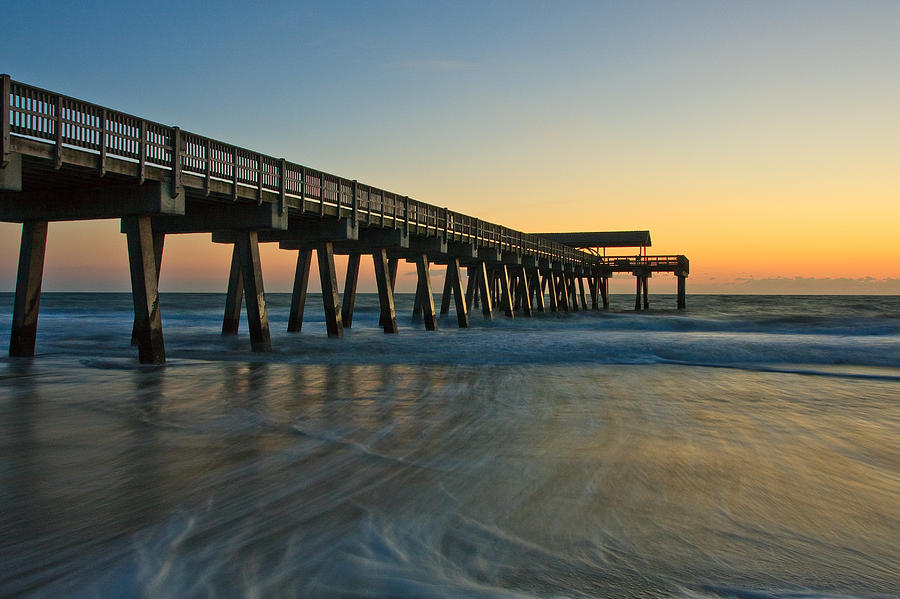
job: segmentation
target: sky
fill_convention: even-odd
[[[4,4],[4,39],[0,68],[15,79],[367,183],[523,231],[651,230],[654,254],[686,254],[692,262],[688,293],[900,293],[900,1],[648,2],[246,2],[9,2]],[[50,224],[43,290],[130,290],[125,242],[115,221]],[[210,242],[209,235],[168,236],[160,284],[161,291],[225,291],[230,249]],[[268,244],[260,248],[267,291],[290,291],[296,254]],[[14,290],[20,225],[0,223],[0,290]],[[674,276],[654,277],[650,292],[673,293]],[[364,263],[360,291],[374,291],[371,264]],[[612,292],[633,291],[632,276],[613,281]],[[397,288],[412,292],[415,282],[408,267]]]

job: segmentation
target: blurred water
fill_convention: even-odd
[[[69,597],[900,597],[900,297],[691,297],[688,312],[669,310],[675,298],[654,297],[654,312],[577,313],[485,322],[475,313],[471,330],[457,330],[452,313],[435,333],[410,320],[411,296],[398,298],[400,335],[380,334],[376,298],[360,296],[353,327],[342,340],[326,339],[317,298],[311,296],[302,334],[285,334],[289,296],[268,296],[275,352],[250,354],[245,322],[239,338],[220,338],[222,295],[164,294],[162,304],[169,362],[163,367],[141,367],[129,345],[131,299],[127,294],[44,294],[36,360],[0,359],[0,596]],[[0,330],[9,331],[11,295],[0,293]]]

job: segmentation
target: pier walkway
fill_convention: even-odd
[[[358,182],[15,81],[0,75],[0,221],[23,223],[9,355],[32,356],[34,352],[48,221],[121,218],[121,231],[126,235],[135,312],[133,338],[142,364],[166,361],[157,284],[166,234],[211,233],[213,242],[234,245],[222,334],[236,334],[242,303],[246,307],[253,351],[268,351],[271,346],[258,244],[269,241],[298,254],[288,331],[300,331],[313,249],[319,266],[328,336],[340,337],[351,324],[361,256],[372,255],[381,306],[380,325],[386,333],[397,333],[393,296],[398,260],[416,263],[419,283],[414,312],[431,331],[438,326],[429,270],[431,263],[447,266],[440,312],[446,314],[454,303],[458,325],[467,328],[472,307],[480,307],[485,319],[500,311],[508,317],[551,311],[608,308],[608,279],[614,272],[632,272],[647,305],[647,279],[652,272],[674,272],[679,281],[678,308],[684,308],[684,280],[689,271],[685,256],[607,257],[544,235],[528,234]],[[343,298],[339,295],[334,254],[349,254]],[[592,297],[589,305],[585,293],[585,281]]]

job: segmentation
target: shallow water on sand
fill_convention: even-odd
[[[481,322],[462,332],[447,318],[436,333],[414,331],[407,315],[396,338],[378,333],[374,300],[362,296],[353,327],[343,340],[327,340],[312,308],[301,335],[284,334],[285,297],[271,298],[274,353],[251,355],[247,338],[219,338],[221,295],[163,296],[169,362],[163,367],[140,367],[128,345],[129,296],[49,295],[43,302],[36,360],[0,359],[0,596],[193,597],[895,597],[900,589],[900,298],[693,298],[690,312],[590,314]],[[0,295],[0,323],[8,332],[10,297]]]

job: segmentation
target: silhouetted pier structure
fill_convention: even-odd
[[[397,333],[393,292],[399,260],[416,263],[419,282],[413,316],[423,318],[426,330],[438,328],[429,269],[431,264],[447,265],[440,312],[447,314],[453,300],[459,327],[468,327],[470,310],[477,305],[486,319],[501,311],[508,317],[542,311],[588,310],[584,281],[588,281],[592,309],[608,308],[607,280],[614,272],[635,272],[647,306],[647,279],[652,272],[670,271],[679,276],[679,309],[684,307],[684,283],[688,262],[684,256],[607,257],[545,236],[524,233],[351,180],[11,80],[3,74],[0,143],[0,221],[23,223],[10,347],[10,356],[32,356],[34,352],[48,221],[121,218],[121,231],[126,235],[135,312],[133,336],[142,363],[164,363],[165,353],[157,285],[166,234],[211,233],[213,242],[234,245],[222,334],[236,334],[242,302],[246,306],[252,350],[267,351],[271,345],[258,243],[271,242],[298,254],[288,331],[301,330],[313,249],[319,266],[328,336],[338,337],[351,325],[361,256],[372,255],[381,308],[380,325],[386,333]],[[349,255],[343,298],[339,296],[334,254]]]
[[[651,246],[650,231],[614,231],[603,232],[537,233],[541,237],[575,248],[587,251],[596,256],[599,260],[593,267],[599,289],[591,292],[599,294],[602,299],[604,309],[609,309],[608,288],[608,279],[615,273],[632,273],[635,277],[636,283],[635,310],[649,309],[649,280],[653,273],[672,272],[677,278],[676,307],[683,310],[686,306],[686,279],[689,275],[689,261],[685,255],[647,255],[647,248]],[[637,248],[637,255],[606,255],[607,248]]]

